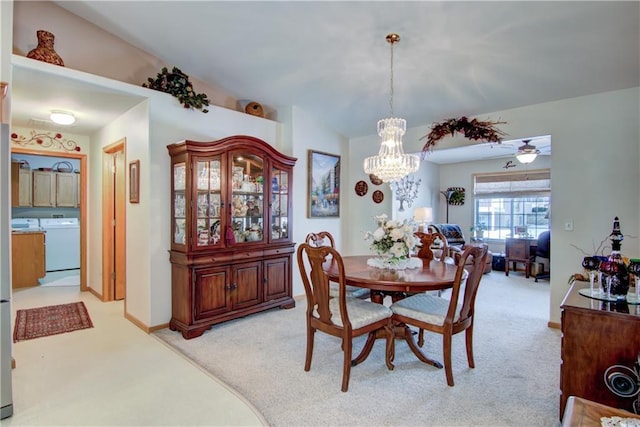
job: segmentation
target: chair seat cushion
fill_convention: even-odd
[[[379,304],[370,302],[356,298],[347,298],[347,308],[349,319],[353,329],[357,329],[378,321],[392,316],[392,312],[389,307]],[[339,298],[334,298],[329,301],[329,308],[332,314],[332,322],[339,326],[343,326],[342,320],[340,315]]]
[[[411,318],[426,323],[439,325],[443,325],[445,320],[446,315],[449,308],[450,301],[444,298],[432,295],[422,293],[398,301],[390,306],[393,313]],[[454,317],[454,322],[458,320],[461,306],[459,304]]]
[[[345,288],[347,297],[360,298],[365,298],[370,296],[370,292],[369,289],[352,286],[347,285]],[[329,293],[331,297],[339,297],[339,289],[337,284],[331,283]]]

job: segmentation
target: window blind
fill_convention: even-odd
[[[474,195],[482,198],[487,197],[493,198],[544,195],[549,195],[550,191],[550,169],[543,170],[479,174],[474,174]]]

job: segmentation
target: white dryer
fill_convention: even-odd
[[[80,269],[80,226],[78,218],[40,218],[40,227],[46,232],[45,236],[46,272],[63,270]]]

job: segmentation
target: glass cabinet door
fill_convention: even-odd
[[[186,173],[186,167],[184,162],[182,162],[173,164],[173,175],[174,195],[173,206],[174,232],[173,243],[183,245],[186,243],[186,201],[185,197]]]
[[[231,157],[231,214],[232,226],[236,243],[264,241],[264,169],[264,160],[258,155],[233,153]]]
[[[270,222],[270,226],[271,240],[281,239],[285,239],[289,237],[288,222],[288,204],[289,172],[273,167],[271,173],[271,185]]]
[[[222,229],[221,214],[221,161],[219,157],[205,159],[197,158],[195,162],[194,178],[196,189],[194,204],[195,204],[196,229],[195,244],[196,247],[208,246],[221,244]]]

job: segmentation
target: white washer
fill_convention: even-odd
[[[46,233],[45,237],[46,272],[54,271],[76,269],[80,269],[80,227],[78,218],[40,218],[40,226]]]

